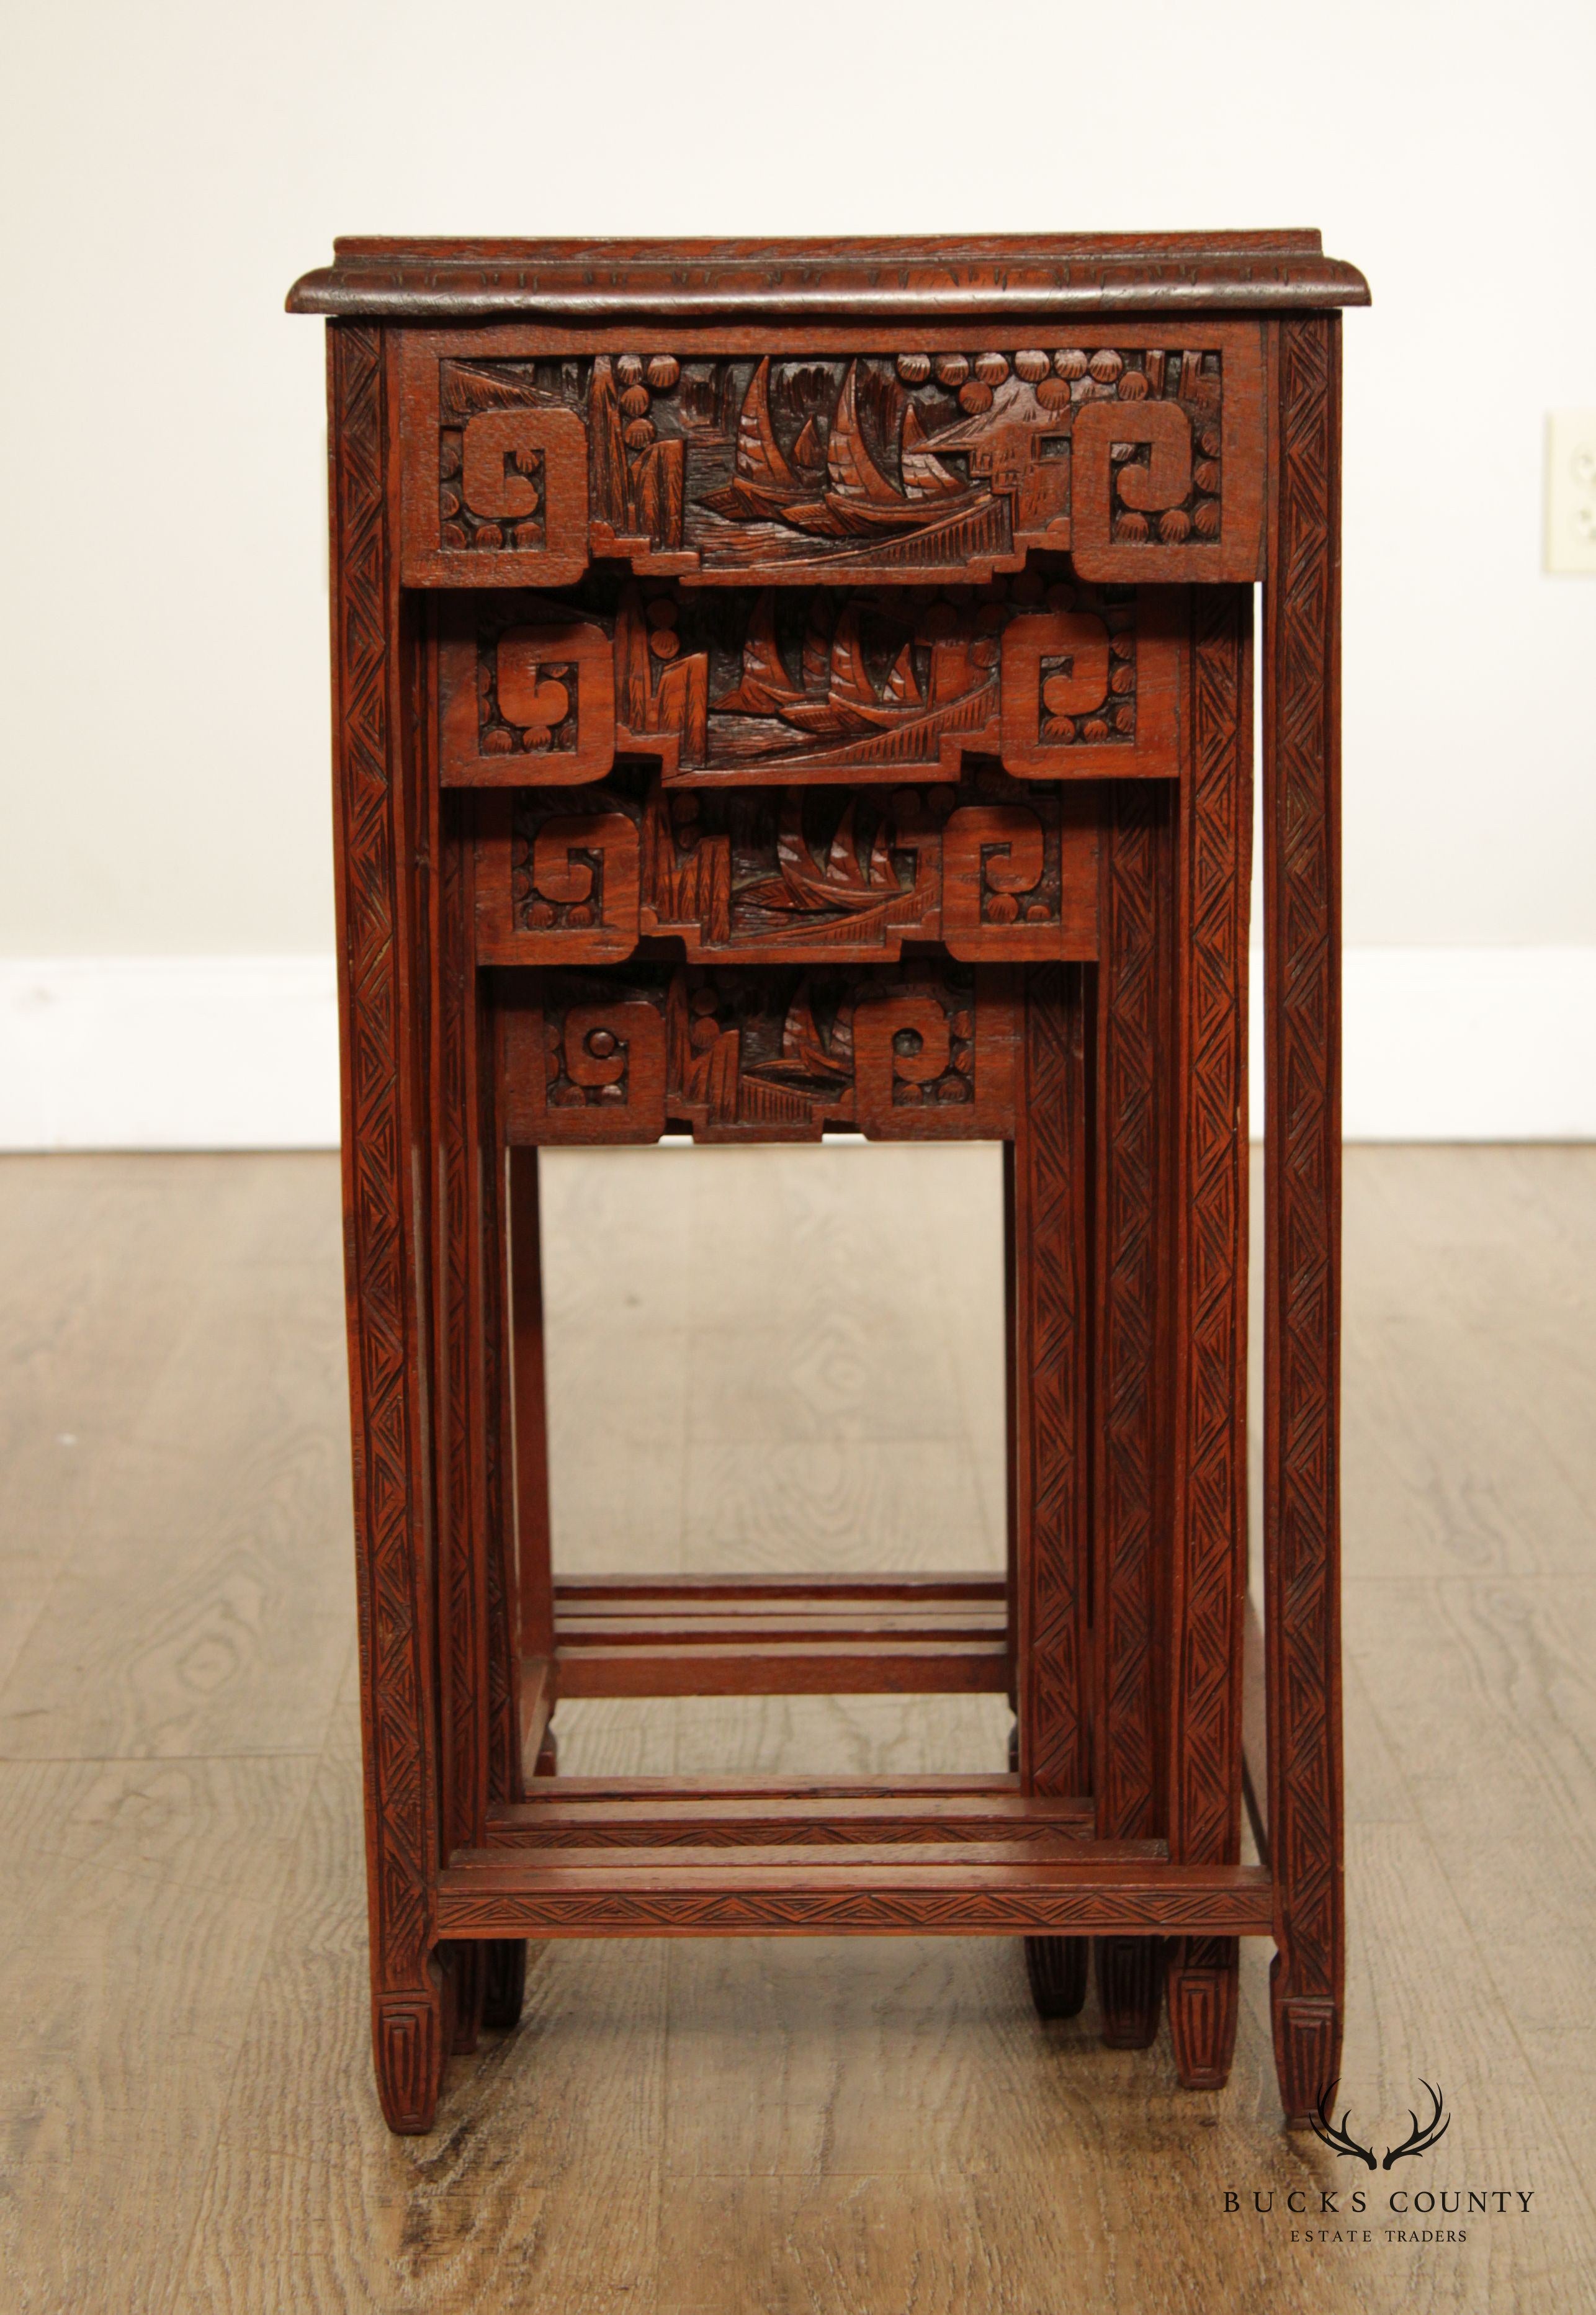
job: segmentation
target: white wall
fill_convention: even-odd
[[[1596,785],[1592,709],[1596,584],[1539,572],[1543,412],[1596,400],[1589,146],[1596,17],[1587,0],[1286,8],[1241,0],[1097,7],[779,4],[416,6],[413,0],[276,0],[266,9],[195,0],[63,0],[16,14],[2,131],[12,354],[0,370],[9,457],[0,944],[36,997],[56,959],[306,955],[331,949],[320,327],[280,313],[288,280],[326,256],[333,232],[566,234],[979,230],[1315,224],[1370,277],[1377,304],[1346,324],[1346,937],[1359,948],[1476,952],[1596,947]],[[1565,962],[1513,964],[1542,1008],[1572,985]],[[1494,1131],[1539,1131],[1507,1095]],[[1596,1087],[1570,1130],[1596,1131]]]

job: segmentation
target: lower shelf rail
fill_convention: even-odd
[[[1273,1885],[1262,1867],[1172,1866],[1157,1843],[1085,1841],[1062,1836],[1051,1840],[748,1845],[663,1844],[644,1855],[625,1847],[457,1850],[440,1878],[437,1927],[443,1938],[639,1935],[819,1934],[1179,1934],[1210,1937],[1270,1933],[1273,1924]]]
[[[1006,1582],[1000,1574],[884,1576],[585,1578],[560,1581],[554,1589],[557,1689],[561,1696],[1003,1691],[1010,1685]]]

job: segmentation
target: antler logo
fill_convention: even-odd
[[[1317,2115],[1310,2121],[1316,2134],[1332,2151],[1361,2160],[1370,2171],[1379,2168],[1388,2171],[1399,2159],[1425,2152],[1441,2138],[1450,2126],[1440,2089],[1422,2080],[1422,2085],[1433,2102],[1433,2111],[1427,2122],[1421,2124],[1417,2115],[1410,2110],[1411,2131],[1407,2138],[1386,2151],[1382,2162],[1378,2162],[1371,2148],[1360,2142],[1349,2133],[1350,2107],[1343,2111],[1339,2125],[1334,2123],[1328,2109],[1337,2083],[1328,2084],[1322,2095]]]

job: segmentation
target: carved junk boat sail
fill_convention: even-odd
[[[822,1087],[838,1087],[850,1082],[854,1066],[851,1011],[833,1022],[832,1045],[829,1047],[819,1033],[806,987],[801,983],[789,1003],[784,1018],[779,1055],[752,1065],[759,1075],[778,1084],[788,1079],[801,1085],[818,1081]]]
[[[897,528],[924,525],[973,508],[989,495],[986,491],[964,484],[924,448],[927,439],[916,404],[906,406],[900,430],[900,464],[904,483],[900,490],[882,469],[869,448],[857,412],[856,363],[849,363],[827,441],[827,485],[821,501],[785,508],[785,519],[802,528],[832,536],[861,535],[884,527]]]
[[[930,760],[944,732],[972,731],[996,713],[997,668],[973,663],[967,637],[938,635],[931,645],[928,695],[917,670],[912,640],[902,639],[881,691],[871,675],[860,634],[861,606],[844,603],[829,643],[812,616],[803,651],[804,684],[794,682],[775,633],[775,590],[761,590],[748,618],[739,682],[714,703],[715,714],[774,721],[847,753],[892,740],[894,761]]]
[[[818,495],[824,483],[823,460],[811,423],[807,423],[794,448],[793,463],[780,448],[770,414],[768,396],[770,358],[766,355],[757,365],[740,409],[735,448],[735,470],[732,479],[720,489],[705,493],[702,503],[712,511],[732,520],[780,520],[790,504],[809,491]]]
[[[850,797],[830,843],[823,868],[818,865],[803,832],[802,798],[791,791],[784,799],[777,832],[778,880],[767,880],[758,891],[749,895],[758,904],[780,908],[795,900],[802,909],[839,909],[857,914],[914,900],[918,908],[918,896],[900,885],[886,821],[878,829],[866,864],[861,867],[857,851],[855,800]]]
[[[918,527],[971,509],[987,500],[988,491],[962,483],[930,450],[919,410],[911,401],[904,410],[900,441],[900,489],[882,469],[868,447],[857,412],[856,363],[849,363],[824,446],[812,419],[806,420],[789,457],[780,447],[769,411],[769,356],[757,364],[740,409],[733,476],[725,485],[705,494],[702,503],[711,511],[732,521],[779,520],[815,535],[834,537],[864,535],[877,529]]]

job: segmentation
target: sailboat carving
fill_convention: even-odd
[[[854,1067],[850,1020],[834,1023],[833,1035],[838,1050],[829,1049],[818,1031],[807,985],[801,981],[787,1007],[783,1024],[780,1052],[776,1057],[753,1065],[747,1074],[762,1077],[779,1084],[819,1081],[824,1087],[845,1085],[852,1079]]]
[[[775,636],[775,590],[762,590],[749,615],[744,640],[740,678],[734,688],[714,702],[714,712],[755,716],[785,715],[792,705],[805,699],[803,689],[791,679]]]
[[[878,830],[866,865],[862,867],[858,857],[855,800],[850,798],[828,848],[824,867],[819,866],[803,831],[802,797],[791,790],[784,798],[777,829],[776,853],[779,875],[747,895],[758,905],[778,909],[841,909],[851,914],[871,911],[911,897],[900,884],[893,860],[888,824],[884,820]]]
[[[780,519],[789,503],[808,490],[819,491],[823,481],[823,458],[811,422],[806,425],[794,447],[793,464],[781,450],[771,418],[768,397],[770,359],[767,355],[758,363],[741,404],[737,428],[734,477],[723,487],[705,493],[703,502],[710,510],[734,520]]]
[[[909,498],[939,502],[965,494],[965,487],[926,446],[927,439],[918,406],[911,402],[905,410],[900,440],[900,460],[905,492]]]
[[[870,673],[860,633],[861,606],[851,601],[843,604],[827,649],[813,614],[803,646],[803,685],[794,682],[775,638],[775,590],[766,590],[757,598],[746,631],[739,682],[714,703],[716,714],[775,719],[816,739],[833,741],[944,724],[951,709],[957,709],[959,728],[974,720],[971,712],[996,686],[996,672],[973,669],[956,638],[939,638],[932,644],[929,699],[917,669],[913,643],[906,637],[900,645],[882,691]]]
[[[927,438],[916,406],[911,402],[905,410],[900,433],[900,463],[905,482],[901,490],[883,472],[870,450],[858,416],[856,361],[847,370],[827,441],[827,484],[821,499],[790,503],[780,510],[788,522],[809,532],[833,537],[859,536],[878,528],[917,527],[972,508],[988,495],[987,491],[964,484],[923,447]]]
[[[807,474],[818,473],[825,469],[827,459],[825,446],[811,416],[806,419],[794,447],[792,460],[793,466]]]
[[[732,521],[778,521],[820,537],[841,538],[925,525],[973,509],[990,493],[960,480],[930,451],[920,412],[911,401],[903,411],[899,448],[901,488],[883,471],[866,441],[858,410],[856,361],[847,367],[829,430],[823,441],[812,418],[807,418],[789,455],[782,450],[769,411],[770,358],[757,364],[740,405],[735,444],[735,471],[730,482],[704,494],[702,503],[709,511]]]

